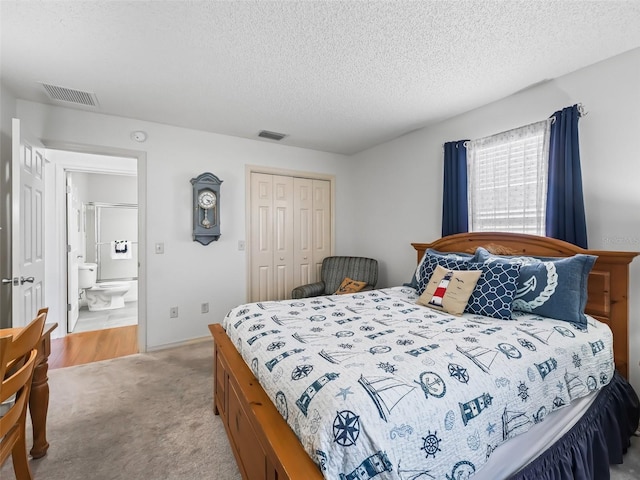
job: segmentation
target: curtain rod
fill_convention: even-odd
[[[589,112],[587,111],[582,103],[578,103],[576,104],[580,119],[587,116]],[[490,137],[497,135],[501,135],[513,130],[527,126],[528,125],[524,125],[519,127],[515,127],[511,129],[494,134],[487,136]],[[552,125],[555,121],[555,117],[551,116],[545,120],[551,121]],[[466,146],[469,141],[465,141],[465,148]],[[455,147],[458,148],[457,142]],[[442,146],[444,150],[444,143]],[[536,121],[532,123],[537,123]],[[481,138],[486,138],[485,136]],[[527,124],[530,125],[532,124]],[[444,142],[447,143],[449,142]]]

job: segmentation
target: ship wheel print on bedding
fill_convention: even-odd
[[[359,419],[360,417],[353,412],[348,410],[344,410],[337,413],[333,423],[333,428],[334,442],[344,447],[347,447],[355,444],[360,433],[360,424]]]
[[[518,338],[517,340],[520,345],[525,348],[531,351],[536,351],[536,346],[530,341],[526,339],[522,338]]]
[[[426,454],[426,458],[429,458],[431,455],[434,459],[437,452],[441,451],[439,445],[442,440],[437,437],[437,430],[432,433],[429,430],[427,436],[422,438],[423,441],[423,445],[420,450],[424,450]]]
[[[469,377],[467,369],[457,364],[451,363],[448,365],[448,369],[450,376],[462,383],[468,383]]]

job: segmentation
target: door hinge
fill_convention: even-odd
[[[72,249],[71,245],[67,245],[67,253],[70,253]]]
[[[72,309],[72,307],[70,303],[68,303],[67,306],[67,310],[69,313]]]

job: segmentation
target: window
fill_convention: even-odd
[[[549,119],[499,134],[469,142],[467,148],[469,226],[469,231],[496,231],[545,235],[545,220],[549,142]]]

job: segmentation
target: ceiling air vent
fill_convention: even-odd
[[[288,135],[275,132],[265,131],[267,130],[263,130],[261,131],[260,131],[258,136],[264,138],[272,140],[279,141],[286,137]]]
[[[44,83],[41,84],[51,99],[88,106],[98,106],[98,102],[95,94],[83,91],[68,88]]]

